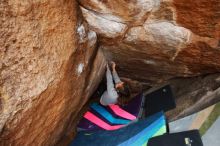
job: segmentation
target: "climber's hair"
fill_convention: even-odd
[[[118,99],[118,103],[122,105],[124,105],[128,103],[131,99],[132,98],[131,95],[131,88],[129,84],[130,83],[125,82],[124,81],[123,86],[121,86],[116,89],[119,96]]]

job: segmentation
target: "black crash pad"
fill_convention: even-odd
[[[167,85],[163,87],[146,95],[145,98],[145,117],[147,117],[160,111],[164,111],[165,112],[170,110],[176,108],[176,104],[172,93],[171,87],[168,85]]]
[[[148,141],[148,146],[203,146],[202,140],[198,130],[192,130],[188,131],[180,132],[177,133],[165,134],[161,136],[159,136],[152,138]]]

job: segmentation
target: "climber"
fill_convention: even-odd
[[[103,105],[108,105],[117,103],[122,104],[124,104],[128,102],[131,98],[131,91],[130,86],[128,82],[122,82],[119,77],[116,70],[116,66],[115,62],[111,62],[112,72],[111,74],[111,72],[108,63],[107,66],[106,76],[107,84],[107,90],[103,93],[101,97],[100,102]],[[114,79],[114,83],[113,81]]]

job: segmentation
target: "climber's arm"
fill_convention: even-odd
[[[116,84],[122,82],[119,77],[116,70],[114,68],[112,72],[112,73],[115,83]]]
[[[109,66],[107,66],[106,78],[107,80],[107,91],[109,95],[113,98],[117,97],[118,95],[117,96],[117,91],[115,89],[113,81],[111,72],[109,68]]]
[[[115,62],[112,62],[112,73],[115,84],[122,82],[121,81],[118,75],[116,70],[116,66]]]

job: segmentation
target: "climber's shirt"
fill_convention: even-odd
[[[118,94],[114,86],[114,83],[115,81],[116,84],[120,82],[121,82],[121,81],[116,71],[113,71],[112,74],[109,68],[110,67],[107,67],[106,75],[107,83],[107,89],[103,94],[101,97],[100,102],[103,105],[108,105],[117,103]],[[113,78],[114,80],[114,82],[113,83]]]

